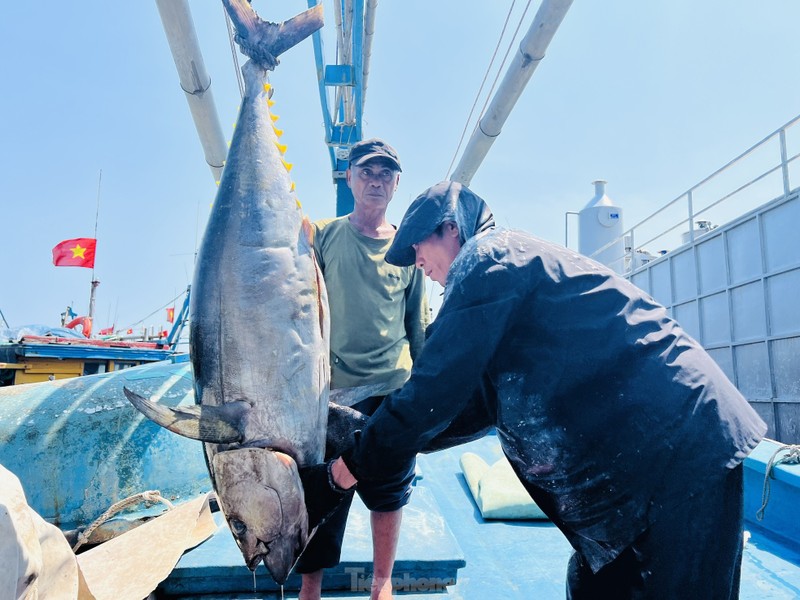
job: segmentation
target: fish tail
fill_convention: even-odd
[[[316,31],[323,26],[323,8],[320,3],[282,23],[274,23],[262,20],[256,13],[247,0],[222,0],[236,31],[235,39],[242,52],[266,70],[273,70],[279,63],[278,56]]]

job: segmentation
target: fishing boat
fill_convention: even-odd
[[[166,360],[185,353],[180,347],[181,335],[187,321],[190,290],[187,290],[185,300],[178,316],[170,330],[136,332],[132,329],[115,333],[111,327],[100,336],[92,336],[91,316],[76,317],[58,328],[40,325],[0,328],[0,387],[58,380],[117,371],[149,363]]]
[[[656,298],[702,343],[769,425],[769,437],[745,460],[745,541],[741,599],[781,599],[800,598],[800,521],[795,517],[800,500],[800,360],[800,314],[793,305],[800,288],[800,250],[792,231],[800,219],[800,185],[791,177],[799,155],[789,153],[799,117],[781,126],[727,163],[632,227],[624,227],[623,208],[608,196],[605,182],[597,181],[595,194],[579,213],[580,251],[608,265]],[[63,381],[9,387],[0,391],[0,463],[20,477],[30,507],[74,542],[112,506],[147,490],[159,490],[160,496],[177,505],[211,490],[200,444],[175,435],[144,419],[122,396],[123,386],[172,406],[194,403],[191,368],[184,356]],[[394,574],[395,589],[402,598],[563,598],[570,546],[558,529],[511,489],[496,436],[438,453],[421,456],[411,504],[406,509]],[[370,23],[374,20],[374,3],[343,2],[354,9],[355,19],[337,24],[340,39],[351,44],[336,65],[326,65],[318,37],[314,45],[339,214],[348,212],[353,201],[341,179],[348,140],[360,139],[364,81],[369,70]],[[188,549],[152,586],[154,598],[212,599],[296,597],[300,579],[294,574],[280,591],[264,569],[250,573],[221,516],[211,505],[214,525],[206,540]],[[543,54],[572,2],[543,1],[518,55],[453,174],[468,184],[538,63],[526,59]],[[347,528],[341,565],[324,573],[325,598],[368,598],[372,554],[368,510],[356,500]],[[186,1],[157,0],[184,90],[210,89]],[[213,176],[219,178],[226,151],[209,94],[186,93]],[[119,513],[104,520],[91,544],[122,538],[161,509]],[[769,165],[752,174],[747,159],[762,148],[778,148]],[[341,98],[331,111],[322,92],[326,86],[340,88]],[[718,188],[719,182],[740,169],[746,174]]]
[[[93,339],[74,334],[71,330],[58,331],[50,328],[28,327],[14,330],[0,331],[0,386],[42,382],[115,371],[165,359],[174,353],[169,338],[165,335],[156,341],[141,341]],[[40,335],[30,331],[39,331]]]

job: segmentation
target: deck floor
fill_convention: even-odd
[[[470,494],[459,466],[459,459],[464,452],[474,452],[491,464],[501,456],[496,436],[488,436],[484,439],[447,451],[420,457],[419,462],[422,479],[416,484],[425,494],[433,497],[467,565],[457,570],[457,582],[444,590],[434,578],[409,579],[396,594],[407,600],[439,598],[454,598],[470,600],[501,599],[557,599],[565,597],[565,573],[571,548],[560,532],[548,522],[524,521],[483,521]],[[749,600],[787,600],[800,598],[800,552],[753,531],[745,549],[740,599]],[[422,558],[431,553],[426,544],[411,536],[402,538],[398,556],[416,553]],[[255,592],[230,596],[183,596],[183,598],[226,598],[282,598],[279,592]],[[368,598],[363,589],[355,592],[330,591],[323,594],[324,599]],[[284,592],[285,599],[298,598],[295,589]],[[349,523],[347,536],[353,536]],[[354,526],[363,529],[363,522]]]
[[[450,451],[419,458],[425,478],[420,484],[431,488],[464,554],[467,566],[459,571],[457,585],[449,588],[449,597],[469,599],[494,598],[523,599],[529,598],[552,599],[564,598],[566,566],[571,550],[565,539],[553,525],[530,522],[496,522],[484,521],[470,495],[460,471],[458,459],[464,451],[474,452],[490,463],[500,457],[498,442],[493,435]],[[740,599],[745,600],[795,600],[800,598],[800,552],[749,528],[746,522],[745,527],[751,534],[744,553]]]

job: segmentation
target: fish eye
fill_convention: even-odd
[[[241,521],[237,519],[230,519],[229,524],[234,534],[238,536],[244,535],[247,531],[247,526]]]

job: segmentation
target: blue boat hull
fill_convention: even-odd
[[[171,406],[194,403],[190,363],[163,361],[120,371],[59,381],[0,388],[0,463],[20,479],[31,507],[47,520],[65,531],[85,527],[117,501],[146,490],[159,490],[165,498],[175,501],[188,499],[211,489],[200,442],[181,437],[147,420],[125,399],[122,388],[126,386],[146,397],[154,397]]]

